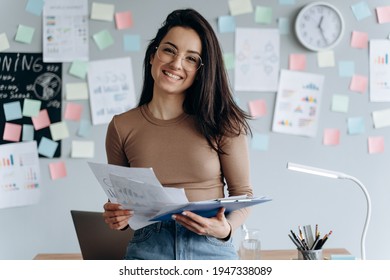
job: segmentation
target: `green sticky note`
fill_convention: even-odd
[[[255,21],[256,23],[269,24],[272,22],[272,8],[263,6],[257,6],[255,12]]]
[[[106,30],[103,30],[93,35],[95,42],[99,48],[101,50],[102,50],[114,44],[114,41],[110,33]]]
[[[88,66],[88,62],[82,61],[74,61],[71,66],[69,72],[72,75],[82,79],[85,79],[87,72]]]
[[[235,63],[234,58],[234,54],[232,53],[224,53],[223,57],[224,59],[224,63],[227,70],[234,69]]]
[[[24,99],[23,110],[22,115],[28,117],[34,117],[38,116],[40,111],[41,105],[41,101],[37,100],[29,99]]]
[[[345,113],[348,112],[349,102],[349,97],[344,95],[338,95],[334,94],[332,98],[332,105],[331,110],[337,112],[341,112]]]
[[[30,44],[32,40],[34,33],[35,29],[32,27],[21,25],[19,25],[17,31],[16,35],[15,40],[16,41],[28,44]]]

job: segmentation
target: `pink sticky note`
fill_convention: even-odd
[[[132,16],[130,11],[127,11],[123,12],[119,12],[115,14],[115,18],[116,24],[117,29],[124,29],[132,27],[133,22],[132,21]]]
[[[83,106],[79,104],[73,103],[67,103],[65,111],[64,118],[67,120],[79,121],[81,119],[83,108]]]
[[[324,129],[323,144],[326,145],[338,145],[340,142],[340,132],[338,129],[326,128],[328,129]]]
[[[306,66],[306,55],[302,54],[290,54],[289,59],[289,69],[292,70],[305,70]]]
[[[35,130],[39,130],[46,127],[50,126],[51,123],[49,117],[47,110],[48,109],[44,109],[39,112],[38,116],[34,117],[31,117],[33,125]]]
[[[255,118],[256,117],[260,117],[265,115],[266,113],[266,104],[264,100],[255,100],[249,102],[249,108],[251,116]]]
[[[49,164],[51,179],[54,180],[66,177],[67,175],[66,167],[64,162],[60,161],[62,162],[54,162]]]
[[[351,43],[351,47],[356,48],[368,48],[368,33],[364,32],[353,31],[352,34]]]
[[[390,22],[390,6],[387,6],[383,7],[377,7],[376,10],[377,15],[378,23],[385,23]]]
[[[16,142],[19,142],[22,130],[22,125],[10,123],[6,123],[4,128],[3,139],[4,140]]]
[[[364,93],[366,92],[368,83],[368,78],[365,76],[357,75],[353,75],[350,85],[350,90],[357,92]]]
[[[370,154],[379,153],[383,153],[384,151],[384,137],[382,136],[377,136],[373,137],[369,137],[368,140],[368,150]]]

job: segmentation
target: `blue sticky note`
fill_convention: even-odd
[[[79,127],[77,134],[79,136],[83,137],[87,137],[89,134],[92,127],[92,125],[90,121],[88,120],[80,120]]]
[[[226,15],[227,16],[220,16],[218,19],[218,29],[220,33],[228,33],[235,32],[236,27],[235,18],[234,16],[230,16]]]
[[[355,65],[354,61],[339,61],[339,65],[338,63],[339,69],[339,76],[344,77],[352,77],[355,73]]]
[[[333,253],[330,257],[331,260],[356,260],[356,257],[352,255],[335,254],[334,254]]]
[[[6,121],[8,121],[15,120],[23,118],[20,103],[19,101],[15,101],[13,102],[6,103],[3,105]]]
[[[268,150],[269,142],[269,136],[265,134],[255,133],[254,133],[251,144],[252,148],[255,150],[265,151]]]
[[[365,131],[365,123],[363,118],[361,117],[350,117],[352,118],[348,118],[347,122],[348,124],[348,130],[349,134],[363,134]]]
[[[30,141],[34,140],[34,129],[33,125],[27,124],[23,124],[22,137],[22,141]]]
[[[279,0],[279,4],[282,5],[294,5],[296,2],[296,0]]]
[[[351,8],[357,20],[359,21],[372,15],[369,7],[367,3],[365,1],[361,1],[361,2],[355,4],[351,6]]]
[[[38,153],[49,158],[53,158],[54,155],[58,146],[58,143],[45,137],[42,137],[38,147]]]
[[[288,18],[284,18],[282,17],[278,19],[278,23],[279,33],[282,35],[286,35],[290,33],[290,23]]]
[[[123,38],[123,45],[124,51],[139,51],[140,49],[140,35],[124,35]]]
[[[38,16],[41,16],[44,5],[44,0],[28,0],[27,4],[25,9],[26,11]]]

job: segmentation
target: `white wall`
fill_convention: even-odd
[[[390,243],[386,242],[390,229],[390,205],[389,201],[390,191],[389,153],[388,149],[390,134],[389,128],[373,129],[371,111],[389,108],[389,103],[369,103],[369,93],[359,94],[349,90],[350,78],[339,78],[337,66],[332,68],[318,68],[316,60],[316,53],[308,51],[299,45],[291,28],[290,35],[281,35],[281,68],[288,69],[288,57],[290,53],[302,53],[307,55],[307,71],[325,75],[325,89],[323,93],[319,127],[317,137],[310,138],[273,133],[271,127],[275,96],[275,92],[236,92],[242,107],[247,110],[247,102],[256,99],[266,99],[268,112],[266,116],[251,122],[255,131],[269,135],[270,141],[268,151],[251,150],[251,162],[252,182],[256,195],[270,195],[275,200],[255,207],[246,225],[262,229],[262,249],[294,249],[287,235],[290,229],[296,229],[298,225],[319,224],[323,232],[334,230],[325,247],[344,247],[356,256],[360,257],[360,240],[366,208],[363,193],[350,181],[335,180],[286,171],[286,163],[290,161],[344,172],[358,177],[367,187],[372,199],[372,220],[368,231],[366,247],[368,259],[390,259]],[[57,253],[78,252],[79,248],[69,211],[71,209],[100,211],[106,198],[84,160],[69,158],[71,140],[78,139],[76,135],[77,123],[68,122],[71,137],[63,141],[61,160],[66,162],[68,177],[54,181],[50,179],[48,164],[56,159],[40,159],[42,183],[42,195],[40,203],[32,206],[4,209],[0,209],[0,259],[32,259],[37,253]],[[167,0],[163,1],[155,0],[132,1],[110,0],[105,2],[115,4],[116,12],[131,10],[135,26],[127,30],[115,30],[115,22],[100,22],[90,20],[90,35],[108,27],[115,40],[115,45],[103,51],[98,50],[94,42],[90,39],[90,61],[101,59],[132,56],[136,93],[141,90],[143,50],[169,12],[175,8],[193,7],[201,12],[217,30],[217,16],[229,14],[228,0]],[[351,31],[369,32],[369,39],[385,39],[389,34],[389,24],[376,23],[375,7],[388,5],[388,1],[380,0],[368,1],[373,16],[358,22],[353,15],[350,6],[358,1],[352,0],[344,1],[328,0],[342,11],[346,24],[346,30],[342,41],[335,49],[336,60],[354,60],[356,74],[369,75],[368,51],[350,48]],[[26,1],[19,0],[13,1],[0,0],[0,33],[6,32],[11,44],[10,52],[42,52],[41,33],[41,18],[25,12]],[[271,25],[260,25],[255,23],[253,14],[236,16],[237,27],[277,28],[277,20],[280,16],[289,18],[292,26],[295,17],[300,8],[312,1],[302,0],[291,6],[279,6],[277,1],[252,0],[253,5],[273,6],[273,21]],[[105,162],[104,140],[106,132],[106,125],[94,126],[88,140],[95,140],[95,162]],[[32,45],[24,45],[13,41],[18,24],[34,26],[36,30]],[[122,34],[141,34],[142,51],[134,53],[125,53],[122,48]],[[347,94],[350,99],[349,113],[335,113],[330,110],[332,94]],[[366,133],[359,135],[348,135],[346,123],[347,117],[363,116],[366,123]],[[339,128],[341,132],[341,144],[335,147],[323,146],[322,137],[324,128]],[[383,154],[369,155],[367,151],[367,136],[384,136],[386,149]],[[218,34],[225,52],[234,52],[234,33]],[[68,74],[70,63],[63,63],[63,82],[81,82]],[[229,71],[230,79],[234,82],[233,71]],[[88,108],[88,102],[79,102]],[[87,109],[84,116],[90,116]]]

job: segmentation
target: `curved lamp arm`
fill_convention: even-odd
[[[317,168],[288,162],[286,167],[290,170],[321,176],[337,179],[346,179],[351,180],[357,184],[360,187],[364,194],[366,199],[367,207],[366,217],[363,229],[361,240],[361,259],[364,260],[366,259],[365,252],[365,240],[369,222],[371,215],[371,202],[369,194],[366,188],[361,181],[354,177],[346,174],[335,171]]]

